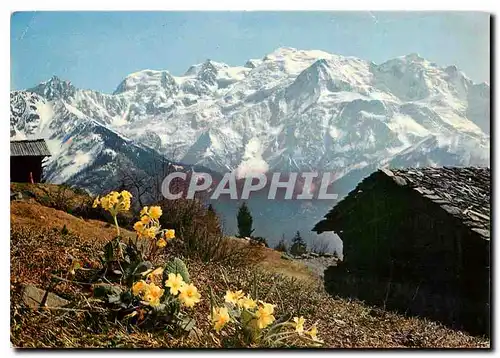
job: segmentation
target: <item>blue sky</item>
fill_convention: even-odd
[[[475,82],[489,81],[489,13],[377,12],[17,12],[11,16],[11,89],[29,88],[55,75],[70,81],[76,86],[111,93],[127,74],[143,69],[166,69],[176,76],[184,73],[190,65],[209,59],[233,65],[243,65],[249,58],[261,58],[275,49],[284,46],[305,49],[319,49],[332,53],[354,56],[380,63],[394,57],[414,52],[442,66],[455,64]]]

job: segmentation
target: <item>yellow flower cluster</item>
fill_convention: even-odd
[[[188,284],[185,282],[180,274],[169,273],[166,281],[165,282],[165,287],[169,289],[170,294],[178,297],[182,304],[187,307],[192,307],[201,300],[201,296],[196,287],[192,284]]]
[[[260,329],[264,329],[275,321],[274,312],[274,305],[261,301],[257,302],[240,290],[236,291],[227,290],[225,297],[224,295],[225,302],[233,305],[241,309],[245,309],[251,313],[253,317],[252,322]],[[213,309],[212,316],[212,322],[214,325],[214,329],[218,332],[231,320],[226,307],[217,307]]]
[[[249,295],[245,295],[242,291],[243,290],[236,291],[232,291],[228,290],[227,292],[226,290],[226,295],[224,296],[225,302],[233,304],[241,308],[244,308],[248,310],[254,308],[258,305],[257,304]]]
[[[147,272],[143,275],[147,276],[146,280],[141,280],[135,283],[132,287],[132,291],[133,295],[142,297],[140,298],[151,306],[158,306],[165,290],[155,284],[155,278],[163,274],[163,268],[159,268]],[[168,278],[165,282],[165,288],[169,288],[170,295],[178,296],[178,298],[183,305],[187,307],[192,307],[201,300],[201,296],[196,287],[192,284],[188,284],[185,282],[180,274],[169,273]]]
[[[245,294],[242,290],[235,291],[227,290],[224,299],[226,303],[235,308],[247,311],[251,315],[251,319],[246,324],[260,330],[267,328],[276,321],[274,314],[275,305],[261,301],[255,301],[250,296]],[[277,325],[292,326],[297,334],[300,336],[308,335],[314,342],[323,343],[317,336],[317,328],[316,324],[312,325],[308,331],[304,329],[305,320],[302,316],[293,318],[293,322],[281,323]],[[230,316],[230,310],[226,307],[216,307],[212,308],[212,313],[211,318],[213,326],[216,332],[220,332],[223,327],[235,319]]]
[[[140,212],[141,219],[134,224],[134,229],[140,238],[144,238],[155,239],[157,235],[163,233],[163,235],[157,240],[156,245],[161,248],[165,247],[168,241],[175,238],[175,230],[171,229],[161,230],[159,220],[162,214],[162,209],[158,206],[153,206],[149,207],[145,206]]]
[[[93,203],[93,209],[100,205],[104,209],[110,212],[114,217],[120,212],[127,211],[130,209],[131,201],[132,196],[130,192],[124,190],[119,193],[115,191],[113,191],[101,198],[97,197]]]
[[[154,283],[152,282],[148,284],[143,280],[142,280],[135,283],[132,287],[132,293],[137,296],[139,296],[152,307],[158,306],[160,303],[160,299],[164,293],[164,289],[162,289]]]

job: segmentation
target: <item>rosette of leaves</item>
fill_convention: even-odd
[[[130,290],[123,290],[120,286],[116,285],[108,284],[99,284],[93,286],[93,294],[95,298],[98,298],[110,305],[114,306],[123,310],[133,309],[137,300],[135,298]]]
[[[130,286],[136,281],[142,278],[143,273],[151,269],[153,265],[148,261],[144,260],[144,254],[135,243],[129,240],[128,245],[120,241],[119,236],[109,242],[104,247],[104,254],[101,260],[107,274],[111,273],[120,281]]]
[[[112,316],[121,320],[125,320],[131,324],[138,324],[145,329],[161,329],[180,334],[190,331],[195,325],[195,320],[187,315],[181,312],[181,306],[179,300],[175,297],[166,293],[162,298],[161,304],[154,307],[142,304],[140,298],[133,295],[130,288],[124,289],[118,285],[106,284],[97,284],[93,288],[94,297],[102,300],[107,306],[112,308]]]

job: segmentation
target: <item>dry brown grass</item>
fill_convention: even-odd
[[[70,233],[76,233],[86,240],[93,241],[97,240],[101,242],[108,241],[113,238],[116,233],[115,226],[109,223],[97,220],[89,219],[84,219],[76,217],[65,212],[44,206],[32,201],[11,202],[11,226],[19,226],[36,228],[61,229],[66,226]],[[121,229],[121,234],[126,237],[134,237],[133,233],[125,229]]]
[[[282,259],[281,252],[276,251],[270,248],[261,248],[264,258],[259,262],[259,266],[265,270],[270,272],[280,274],[292,278],[296,278],[300,280],[306,281],[317,280],[317,278],[307,266],[301,262],[297,261],[287,260]]]

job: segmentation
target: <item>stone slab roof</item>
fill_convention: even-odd
[[[34,140],[26,140],[10,141],[10,148],[11,156],[51,156],[51,154],[44,139],[38,139]]]
[[[338,215],[342,215],[339,211],[343,201],[354,198],[359,194],[361,186],[368,181],[379,180],[381,174],[390,179],[398,186],[406,188],[415,192],[431,201],[449,214],[459,219],[465,225],[485,239],[490,240],[490,217],[491,213],[490,198],[491,179],[490,168],[478,167],[425,167],[423,168],[391,169],[380,169],[365,179],[326,215],[324,219],[316,224],[312,231],[324,231],[328,226],[327,222]]]
[[[432,201],[450,214],[458,218],[466,225],[485,238],[490,238],[490,193],[491,183],[490,168],[474,167],[426,167],[424,168],[394,169],[381,169],[385,174],[393,179],[399,186],[407,186]]]

